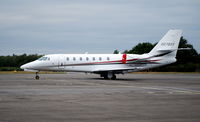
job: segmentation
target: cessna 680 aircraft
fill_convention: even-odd
[[[116,79],[116,74],[124,74],[124,73],[140,71],[148,69],[162,66],[170,64],[176,62],[176,56],[180,39],[182,31],[180,30],[169,30],[166,34],[149,53],[140,55],[136,54],[56,54],[46,55],[42,57],[35,61],[25,64],[21,66],[21,69],[24,69],[24,71],[31,71],[36,72],[36,79],[39,79],[38,72],[41,71],[56,71],[79,72],[94,73],[98,74],[106,79]]]

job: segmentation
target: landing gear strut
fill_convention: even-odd
[[[40,77],[39,76],[37,71],[36,74],[35,79],[38,80],[39,80]]]

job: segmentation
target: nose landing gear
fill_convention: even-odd
[[[40,77],[39,76],[37,71],[36,74],[35,79],[38,80],[39,80]]]

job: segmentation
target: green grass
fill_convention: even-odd
[[[183,73],[190,74],[200,74],[200,72],[134,72],[131,74],[179,74]],[[0,71],[0,74],[35,74],[35,72],[20,71]],[[41,74],[65,74],[68,72],[38,72]]]
[[[19,71],[0,71],[0,74],[35,74],[35,72]],[[67,72],[45,72],[41,71],[43,72],[39,72],[39,74],[64,74]]]
[[[200,74],[200,72],[131,72],[134,74],[184,74],[182,73],[189,74]]]

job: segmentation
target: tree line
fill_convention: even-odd
[[[180,72],[200,72],[200,54],[194,49],[193,45],[189,44],[187,40],[185,38],[181,37],[179,45],[179,48],[188,48],[188,50],[179,50],[178,49],[176,59],[177,57],[177,62],[173,64],[162,67],[157,68],[148,70],[151,71],[163,71]],[[132,54],[141,54],[150,52],[157,43],[156,44],[152,44],[152,43],[147,42],[145,43],[140,43],[132,48],[133,49],[127,50],[121,53]],[[115,54],[119,53],[119,51],[117,50],[115,50],[114,53]]]
[[[20,55],[16,55],[14,54],[11,56],[0,56],[0,71],[12,71],[17,70],[18,72],[20,69],[21,71],[20,66],[24,64],[35,60],[41,57],[42,55],[33,54],[31,55],[24,54]]]
[[[182,72],[200,72],[200,56],[191,44],[189,44],[187,40],[182,37],[181,37],[179,45],[179,48],[190,48],[190,50],[178,50],[177,55],[177,62],[173,64],[162,67],[160,67],[155,69],[151,69],[148,71],[163,71]],[[6,71],[21,70],[20,67],[20,66],[24,64],[35,60],[43,56],[41,55],[36,54],[28,55],[27,54],[17,55],[13,54],[12,56],[0,56],[0,71]],[[140,43],[135,46],[131,49],[130,50],[126,50],[123,52],[121,53],[134,54],[141,54],[150,52],[156,44],[154,44],[146,42],[147,43]],[[116,54],[120,52],[117,50],[114,51],[115,55]]]

